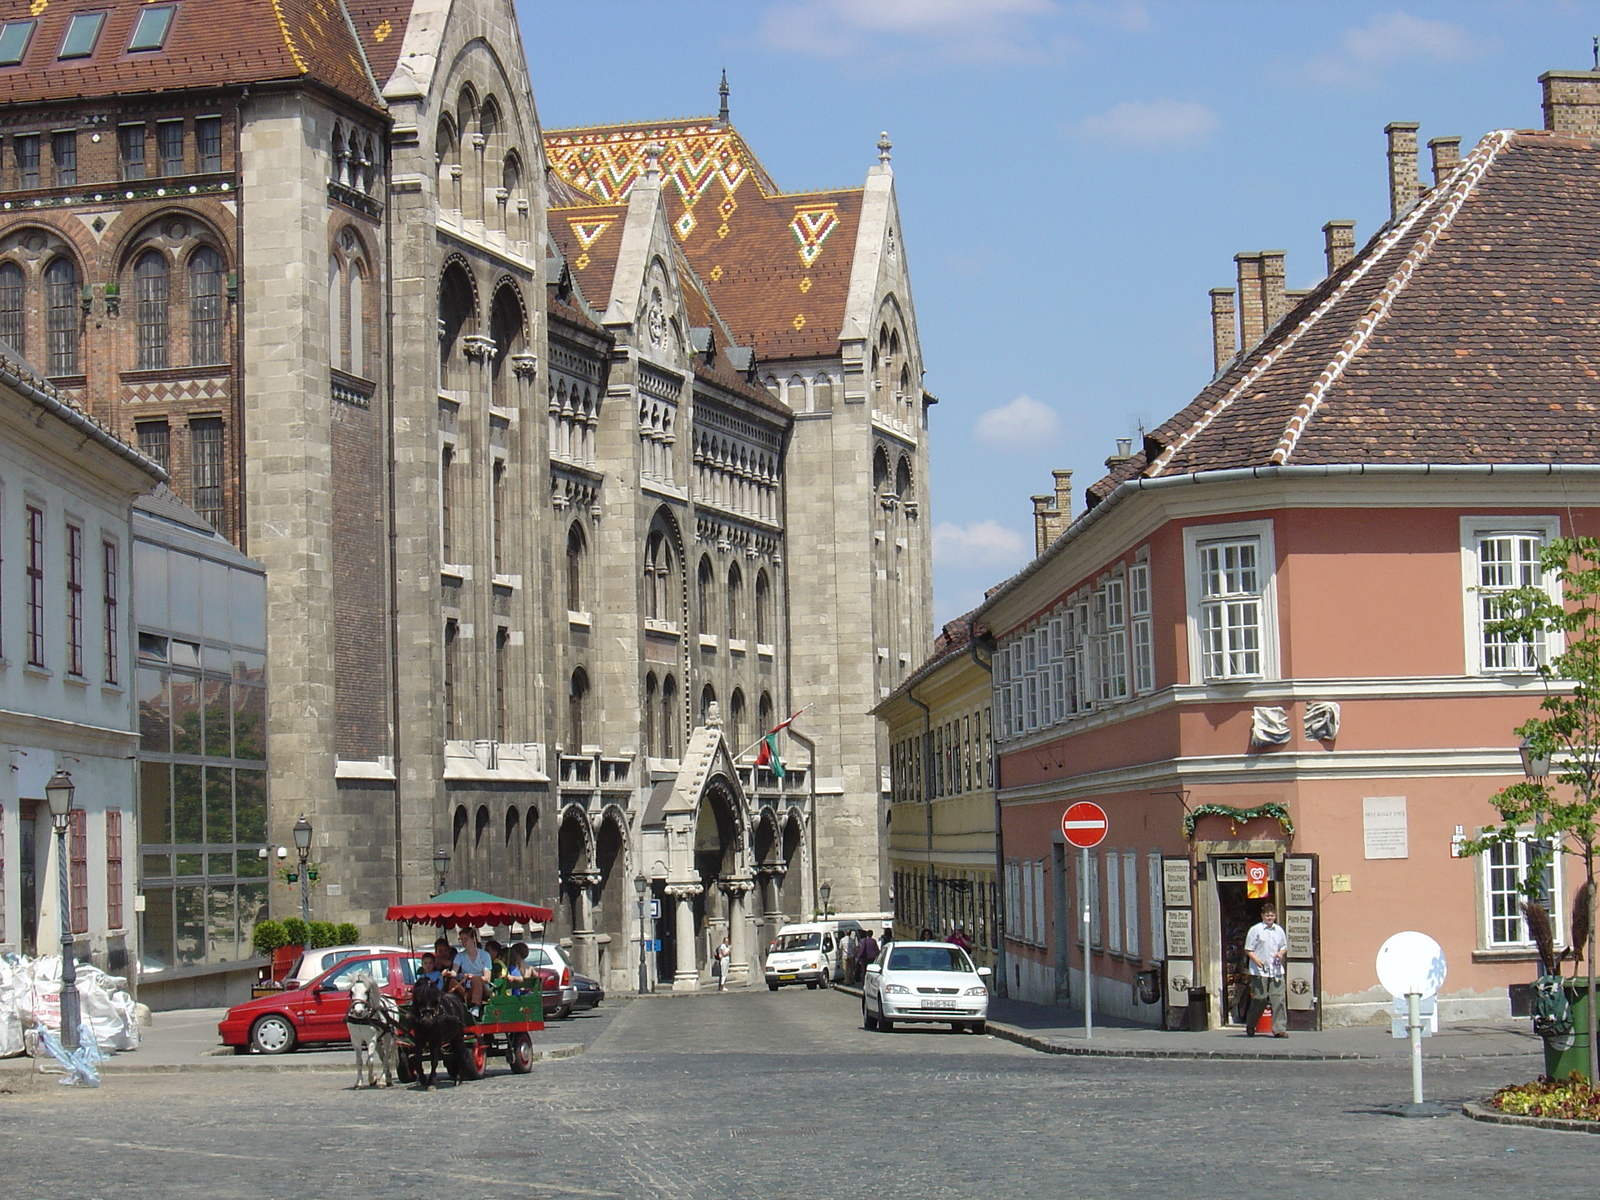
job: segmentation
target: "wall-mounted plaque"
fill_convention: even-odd
[[[1168,909],[1165,913],[1165,932],[1168,957],[1190,957],[1194,954],[1192,942],[1192,912],[1188,909]]]
[[[1309,909],[1288,910],[1284,915],[1284,928],[1287,935],[1289,955],[1292,959],[1313,959],[1313,912]]]
[[[1195,985],[1192,961],[1169,959],[1167,965],[1167,1003],[1169,1007],[1178,1008],[1187,1006],[1189,1002],[1189,989]]]
[[[1365,859],[1403,859],[1408,857],[1407,809],[1405,797],[1369,797],[1363,799],[1363,826]]]
[[[1312,907],[1314,894],[1313,861],[1309,858],[1290,857],[1284,863],[1285,902],[1288,907]]]
[[[1188,908],[1191,903],[1190,878],[1190,865],[1187,859],[1165,858],[1162,863],[1162,874],[1164,905],[1169,908]]]

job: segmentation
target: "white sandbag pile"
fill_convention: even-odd
[[[62,959],[57,955],[31,959],[9,954],[0,957],[0,1058],[35,1052],[39,1031],[47,1029],[59,1037]],[[76,975],[82,1021],[92,1030],[98,1049],[109,1052],[135,1049],[140,1044],[140,1030],[135,1006],[124,977],[109,975],[90,963],[79,963]]]

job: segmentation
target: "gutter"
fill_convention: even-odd
[[[1127,479],[1100,501],[1081,515],[1042,554],[1001,585],[971,614],[975,618],[987,615],[1000,600],[1008,596],[1117,507],[1138,493],[1187,485],[1220,484],[1252,480],[1293,480],[1372,476],[1381,478],[1398,477],[1489,478],[1501,475],[1522,480],[1539,477],[1570,476],[1600,482],[1600,464],[1343,464],[1259,466]]]
[[[80,410],[58,399],[54,393],[17,369],[10,359],[0,356],[0,380],[70,427],[103,446],[118,457],[153,477],[156,482],[165,483],[169,481],[169,472],[117,437],[101,424]]]

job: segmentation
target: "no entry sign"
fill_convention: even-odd
[[[1107,835],[1108,820],[1105,811],[1095,803],[1083,801],[1075,803],[1066,809],[1062,819],[1062,830],[1067,841],[1077,847],[1085,849],[1098,845]]]

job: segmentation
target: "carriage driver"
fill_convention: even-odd
[[[454,965],[455,975],[466,990],[466,1001],[470,1006],[482,1007],[488,994],[493,963],[490,955],[480,947],[477,929],[465,925],[461,930],[462,948],[456,955]]]

